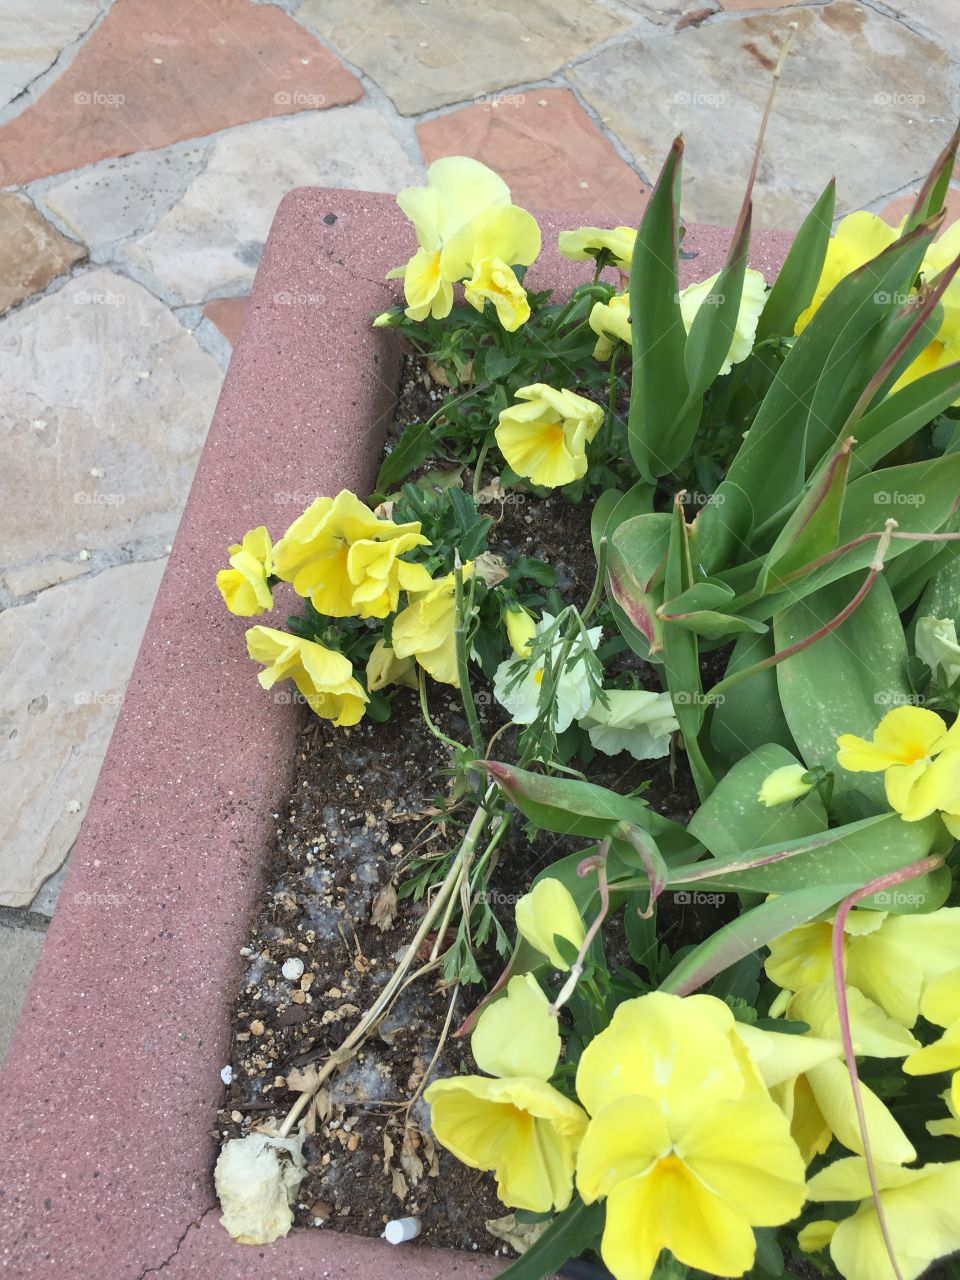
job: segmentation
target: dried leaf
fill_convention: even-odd
[[[223,1146],[215,1170],[215,1185],[222,1211],[221,1224],[236,1241],[243,1244],[267,1244],[287,1234],[293,1222],[292,1204],[306,1172],[306,1163],[302,1154],[303,1132],[292,1138],[272,1137],[261,1132],[255,1132],[238,1139],[232,1139]]]
[[[438,1177],[440,1172],[435,1143],[430,1134],[421,1132],[423,1144],[423,1152],[427,1162],[427,1172],[430,1177]]]
[[[534,1223],[518,1223],[514,1214],[512,1213],[498,1219],[487,1220],[484,1225],[490,1234],[512,1246],[518,1254],[522,1255],[534,1244],[546,1230],[554,1219],[549,1219]]]
[[[402,1202],[405,1200],[409,1192],[409,1188],[403,1174],[398,1168],[394,1167],[391,1171],[392,1179],[392,1193]]]
[[[316,1133],[318,1125],[323,1123],[330,1116],[331,1100],[329,1090],[319,1087],[320,1077],[319,1068],[315,1065],[309,1065],[303,1070],[295,1068],[289,1071],[286,1078],[286,1085],[289,1091],[314,1094],[302,1121],[305,1132],[311,1135]]]
[[[492,587],[505,580],[509,572],[506,563],[502,557],[490,552],[484,552],[475,558],[473,563],[475,575],[481,579],[488,587]]]
[[[388,1134],[384,1131],[383,1138],[384,1155],[383,1166],[383,1171],[385,1175],[389,1173],[390,1169],[390,1163],[395,1151],[394,1145]]]
[[[420,1144],[420,1136],[414,1125],[408,1125],[404,1131],[400,1160],[400,1165],[410,1186],[415,1188],[425,1175],[424,1165],[420,1157],[416,1154]]]
[[[371,909],[371,924],[385,932],[392,927],[397,913],[398,897],[395,886],[392,882],[388,882],[374,897]]]

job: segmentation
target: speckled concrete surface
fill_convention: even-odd
[[[291,775],[294,708],[258,690],[242,638],[247,623],[226,613],[212,585],[226,545],[255,523],[281,526],[315,494],[368,484],[398,379],[398,347],[390,334],[370,329],[369,316],[393,301],[382,274],[409,251],[410,231],[389,196],[302,189],[285,198],[268,242],[240,337],[134,672],[0,1083],[0,1256],[17,1280],[129,1280],[160,1268],[175,1276],[345,1277],[373,1280],[397,1274],[397,1254],[366,1240],[306,1232],[268,1251],[236,1247],[219,1227],[212,1194],[213,1122],[229,1040],[229,996],[238,975],[238,956],[272,834],[271,813],[283,798]],[[459,1255],[404,1248],[403,1274],[412,1278],[489,1276],[494,1264]],[[700,278],[717,269],[727,236],[715,229],[691,228],[684,246],[699,253],[684,269]],[[548,250],[530,279],[575,282],[583,273]],[[754,262],[770,271],[781,261],[787,237],[760,234]],[[543,217],[547,244],[566,218]]]

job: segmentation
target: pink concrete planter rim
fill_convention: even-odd
[[[0,1258],[16,1277],[137,1277],[160,1270],[172,1276],[235,1277],[458,1277],[480,1280],[501,1269],[495,1260],[407,1245],[400,1248],[324,1230],[300,1231],[268,1248],[236,1246],[220,1227],[210,1177],[217,1144],[211,1133],[229,1049],[229,1011],[239,973],[239,953],[261,883],[261,867],[274,835],[271,815],[284,800],[292,777],[295,708],[260,692],[242,640],[246,622],[226,614],[212,584],[228,544],[260,522],[279,533],[317,491],[368,490],[397,391],[400,351],[393,335],[370,329],[369,318],[396,298],[382,277],[414,248],[412,234],[389,195],[306,188],[289,193],[276,215],[240,336],[121,712],[1,1079]],[[554,214],[541,217],[546,248],[529,281],[568,288],[583,278],[583,268],[556,259],[554,232],[579,220]],[[729,234],[721,229],[691,227],[683,246],[699,255],[683,264],[684,282],[718,270]],[[781,262],[790,237],[760,232],[751,259],[769,278]]]

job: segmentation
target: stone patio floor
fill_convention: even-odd
[[[506,176],[518,204],[571,210],[571,225],[636,218],[670,140],[681,129],[687,137],[684,216],[727,226],[735,219],[771,71],[790,22],[798,29],[782,81],[757,185],[757,223],[792,230],[833,172],[838,174],[840,211],[863,207],[896,215],[950,132],[960,99],[960,4],[953,0],[487,0],[279,0],[0,0],[0,413],[4,490],[0,513],[0,805],[4,826],[0,881],[0,1058],[6,1047],[111,732],[212,413],[271,217],[286,190],[304,184],[393,191],[422,180],[426,164],[442,154],[473,154]]]

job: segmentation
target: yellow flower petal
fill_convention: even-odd
[[[482,1071],[500,1077],[526,1076],[547,1081],[553,1073],[560,1057],[561,1045],[557,1017],[550,1012],[549,1003],[532,974],[510,979],[505,995],[488,1006],[481,1015],[471,1038],[471,1048],[475,1060]]]
[[[548,877],[538,882],[531,891],[520,898],[515,907],[515,918],[518,931],[529,944],[549,959],[554,968],[565,971],[570,967],[555,945],[554,938],[557,934],[579,950],[585,938],[585,926],[579,910],[570,892],[561,881]]]
[[[863,1154],[863,1149],[852,1086],[846,1064],[837,1060],[818,1065],[805,1074],[820,1112],[834,1136],[842,1145],[859,1154]],[[916,1159],[916,1151],[889,1110],[873,1091],[861,1082],[860,1091],[873,1155],[876,1160],[886,1163],[905,1163]]]
[[[930,982],[922,995],[920,1007],[921,1013],[929,1021],[943,1027],[947,1027],[960,1018],[960,966],[949,970]]]

